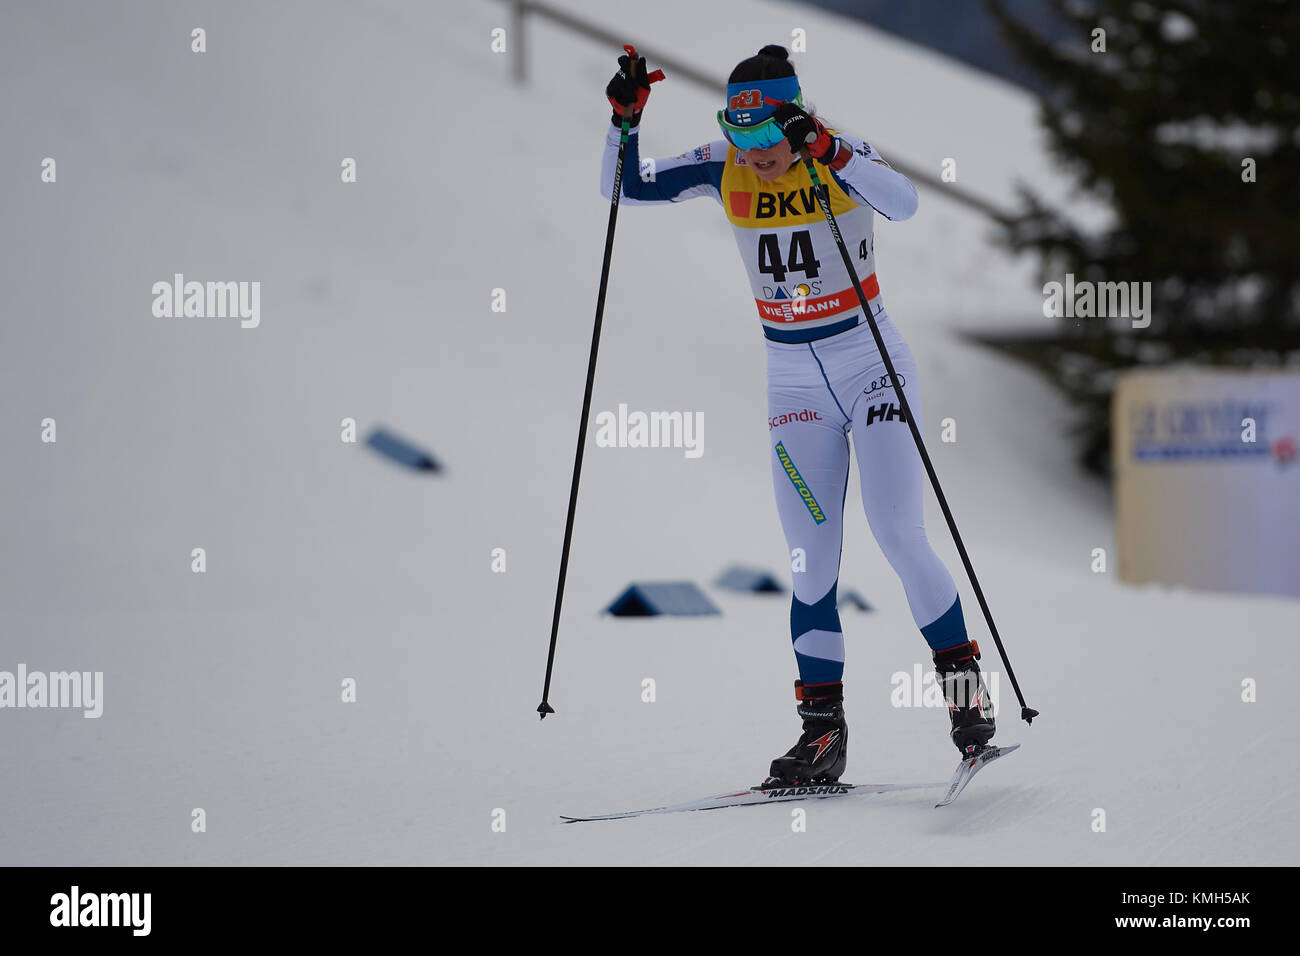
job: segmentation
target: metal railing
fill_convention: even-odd
[[[582,19],[541,0],[506,0],[511,7],[509,48],[512,58],[512,79],[518,84],[527,83],[527,20],[531,15],[549,21],[616,51],[629,41],[656,68],[662,68],[675,79],[682,79],[718,95],[727,87],[725,77],[711,75],[667,54],[653,44],[643,44],[626,35],[620,35]],[[891,157],[890,165],[919,186],[934,189],[956,202],[975,210],[999,223],[1007,223],[1012,217],[994,204],[909,163]]]

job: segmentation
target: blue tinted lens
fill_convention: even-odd
[[[722,122],[721,127],[727,140],[741,150],[758,149],[765,149],[775,145],[785,138],[784,134],[774,121],[769,120],[750,128],[740,128],[728,123]]]

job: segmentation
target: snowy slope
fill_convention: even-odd
[[[713,592],[725,615],[704,621],[614,621],[597,613],[629,579],[710,577],[733,559],[783,567],[766,461],[761,343],[727,227],[711,202],[622,211],[594,407],[704,411],[705,455],[589,448],[552,698],[557,716],[535,719],[607,210],[596,191],[611,52],[539,23],[531,31],[534,85],[518,91],[487,43],[503,7],[440,0],[430,3],[136,3],[130,17],[92,2],[0,11],[0,172],[10,236],[1,265],[7,296],[0,332],[1,668],[104,670],[105,714],[0,710],[0,762],[19,769],[0,791],[0,861],[8,863],[811,863],[927,864],[952,849],[989,863],[1297,863],[1296,828],[1275,812],[1296,800],[1297,704],[1275,689],[1240,704],[1241,678],[1266,679],[1300,620],[1295,602],[1128,589],[1089,571],[1090,549],[1113,544],[1106,496],[1071,471],[1060,402],[1027,371],[958,342],[953,329],[1040,314],[1031,272],[992,247],[984,221],[928,192],[914,221],[879,226],[877,253],[884,297],[920,361],[931,450],[1039,722],[1018,727],[1005,681],[1002,738],[1027,744],[943,813],[909,793],[810,808],[808,833],[791,834],[786,810],[766,809],[563,828],[556,814],[659,804],[755,781],[794,735],[786,603]],[[918,164],[957,153],[969,189],[1006,198],[1013,174],[1051,185],[1021,93],[872,31],[792,4],[659,2],[650,18],[641,4],[582,1],[571,8],[721,72],[760,45],[808,29],[803,82],[824,114]],[[853,780],[940,780],[954,763],[942,713],[891,707],[889,677],[927,659],[896,580],[851,512],[842,581],[865,592],[879,611],[846,614]],[[173,275],[263,282],[262,326],[152,317],[150,286]],[[671,80],[656,88],[643,133],[645,153],[668,156],[713,137],[714,98]],[[385,424],[429,444],[450,467],[443,478],[414,477],[339,439],[341,418]],[[934,509],[930,535],[959,578],[957,558]],[[42,157],[58,159],[58,185],[38,182]],[[187,51],[192,27],[208,29],[209,53]],[[958,420],[957,444],[936,441],[941,418]],[[337,182],[345,156],[359,160],[358,184]],[[339,703],[340,680],[357,679],[358,703]],[[44,417],[58,420],[57,444],[37,440]],[[888,90],[859,112],[852,89]],[[207,548],[208,573],[190,573],[193,547]],[[1228,754],[1222,773],[1203,774],[1211,750]],[[1093,808],[1107,809],[1109,832],[1090,832]],[[492,289],[507,289],[508,311],[489,311]],[[193,807],[207,811],[207,833],[189,831]],[[641,703],[643,678],[657,680],[657,703]],[[496,547],[507,549],[508,572],[490,573]],[[507,810],[507,832],[491,831],[493,809]]]

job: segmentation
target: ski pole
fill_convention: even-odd
[[[580,421],[557,587],[542,699],[537,709],[540,719],[555,711],[548,701],[564,593],[588,422],[590,410],[617,215],[622,185],[624,162],[634,108],[634,103],[624,106],[604,252],[586,380],[582,411]],[[635,80],[637,56],[634,46],[625,44],[624,49],[629,59],[628,74],[630,79]],[[660,69],[646,76],[648,82],[655,82],[665,77]]]
[[[820,180],[807,145],[799,147],[799,153],[813,181],[813,190],[834,238],[878,350],[881,355],[904,417],[907,423],[986,621],[1021,707],[1021,717],[1029,724],[1039,712],[1029,708],[1016,679],[986,600],[914,417],[899,382],[899,379],[861,285],[853,262],[839,229],[829,201],[829,190]]]

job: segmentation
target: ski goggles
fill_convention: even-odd
[[[724,136],[731,144],[742,150],[770,148],[784,139],[785,135],[773,118],[777,106],[772,104],[792,103],[802,108],[803,100],[797,78],[793,76],[728,84],[728,107],[717,113],[717,120]]]
[[[739,126],[732,123],[727,119],[727,111],[719,110],[717,116],[719,125],[726,140],[740,150],[765,149],[772,147],[787,137],[773,118],[769,118],[751,126]]]

